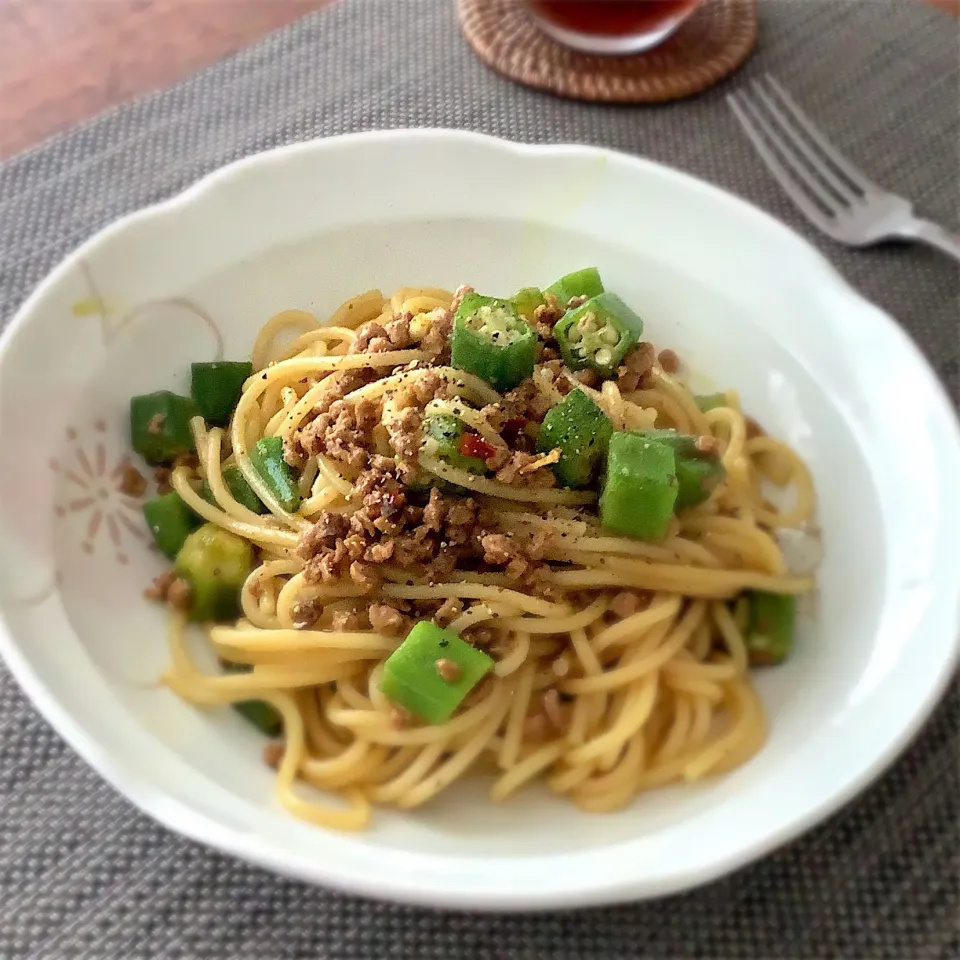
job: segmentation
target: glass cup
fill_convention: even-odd
[[[694,12],[703,0],[528,0],[531,12],[540,29],[559,43],[582,52],[606,55],[625,55],[645,51],[664,41]]]

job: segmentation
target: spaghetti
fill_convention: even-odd
[[[243,541],[251,559],[239,592],[239,616],[205,627],[208,642],[227,672],[201,672],[189,650],[187,625],[200,592],[180,549],[174,571],[151,591],[172,603],[171,665],[164,682],[185,701],[202,706],[256,702],[282,726],[282,750],[273,746],[279,800],[291,813],[324,826],[354,831],[368,826],[374,804],[418,808],[475,768],[493,772],[490,799],[499,803],[535,780],[587,811],[614,811],[647,789],[729,771],[748,760],[764,743],[767,719],[750,677],[752,664],[784,655],[751,606],[812,590],[812,577],[790,573],[777,539],[779,528],[804,526],[815,510],[812,478],[798,455],[745,418],[734,392],[699,399],[678,379],[668,358],[638,340],[602,370],[570,361],[571,351],[597,333],[596,365],[607,361],[601,310],[581,313],[594,300],[560,283],[529,310],[519,294],[506,313],[528,327],[493,325],[511,348],[534,332],[533,369],[515,386],[450,350],[469,292],[407,286],[388,298],[373,290],[344,303],[324,325],[304,311],[283,311],[262,327],[228,423],[190,419],[191,443],[170,476],[173,493],[190,515]],[[387,663],[422,619],[437,624],[489,657],[493,667],[442,722],[427,723],[383,693]],[[674,472],[659,478],[645,444],[646,491],[669,496],[684,465],[714,479],[681,509],[672,505],[660,536],[625,535],[612,505],[617,437],[648,437]],[[602,461],[585,482],[560,483],[583,465],[563,444],[544,450],[550,415],[578,391],[603,431],[612,430],[606,480]],[[174,416],[170,404],[147,425],[165,430]],[[680,436],[696,440],[694,458],[681,462]],[[778,508],[767,494],[778,486],[790,505]],[[461,432],[455,437],[433,433],[438,422]],[[659,522],[651,498],[643,522]],[[281,448],[282,463],[264,458]]]

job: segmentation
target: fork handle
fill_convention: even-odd
[[[927,220],[918,218],[914,220],[900,231],[901,236],[919,241],[940,251],[960,261],[960,235],[945,229],[937,224]]]

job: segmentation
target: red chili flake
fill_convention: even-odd
[[[475,457],[486,460],[495,455],[497,451],[495,447],[478,435],[468,433],[463,436],[458,447],[459,452],[465,456],[471,457]]]

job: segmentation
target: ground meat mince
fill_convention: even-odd
[[[397,463],[378,455],[356,481],[354,495],[362,497],[362,506],[349,517],[326,510],[301,538],[298,553],[306,561],[305,578],[308,582],[323,582],[349,578],[372,590],[377,584],[376,565],[384,562],[438,576],[449,575],[461,557],[470,553],[477,521],[477,506],[474,500],[443,496],[434,488],[425,507],[410,502],[408,491],[399,478]]]

